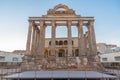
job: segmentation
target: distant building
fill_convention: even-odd
[[[119,68],[120,70],[120,52],[116,52],[112,53],[106,54],[101,54],[100,56],[100,60],[104,67],[109,68]]]
[[[116,50],[117,46],[118,45],[111,44],[101,43],[97,43],[97,51],[100,53],[112,53],[118,51]],[[120,49],[119,50],[120,52]]]
[[[25,55],[26,54],[26,50],[15,50],[11,53],[13,53],[21,55]]]
[[[6,52],[0,51],[0,66],[12,65],[10,64],[14,65],[13,64],[21,63],[22,61],[22,56],[21,55],[9,52]]]

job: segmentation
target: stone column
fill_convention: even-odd
[[[45,31],[44,24],[45,26],[44,21],[40,21],[40,34],[39,45],[39,49],[38,47],[39,53],[38,51],[39,54],[37,55],[43,56],[44,54],[44,42],[43,44],[44,40],[43,42],[44,38],[44,33]]]
[[[88,40],[87,38],[88,44],[88,48],[89,46],[88,50],[89,50],[87,54],[89,56],[90,56],[92,51],[90,50],[92,50],[91,45],[91,41],[90,28],[90,24],[89,23],[87,24],[88,30]]]
[[[39,41],[40,34],[40,30],[38,28],[36,31],[36,54],[38,54]]]
[[[44,23],[43,28],[43,45],[42,43],[43,47],[43,55],[45,51],[45,33],[46,25]]]
[[[85,50],[87,57],[89,53],[89,48],[88,35],[88,30],[84,36],[84,42],[86,46],[86,52]]]
[[[32,33],[31,35],[32,31],[33,21],[29,21],[29,26],[27,39],[26,49],[26,53],[29,54],[30,54],[31,48],[31,37]]]
[[[87,25],[88,29],[89,37],[89,46],[91,53],[90,51],[90,55],[96,55],[97,51],[96,44],[95,34],[94,29],[93,25],[94,27],[94,21],[92,20],[88,22],[90,23]]]
[[[78,26],[78,47],[79,55],[81,58],[84,54],[85,56],[85,47],[84,40],[83,27],[83,21],[79,21]]]
[[[67,23],[68,33],[68,56],[72,56],[72,43],[71,30],[71,25],[72,21],[68,21]]]
[[[51,46],[51,54],[55,56],[55,41],[56,29],[55,21],[52,21],[52,33]]]
[[[88,31],[88,39],[89,45],[89,49],[88,58],[89,56],[88,60],[89,64],[93,64],[94,63],[91,63],[95,61],[96,51],[97,53],[96,44],[95,36],[94,29],[93,25],[94,21],[89,21],[88,25],[87,23]]]
[[[35,45],[35,41],[36,35],[35,26],[31,27],[33,28],[32,35],[32,43],[31,50],[31,54],[34,55]]]
[[[39,27],[35,26],[35,35],[34,48],[34,53],[37,54],[38,42],[39,35],[38,37],[39,34],[37,33],[39,33],[38,28]]]

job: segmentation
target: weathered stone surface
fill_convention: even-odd
[[[41,17],[30,17],[29,20],[30,25],[28,35],[27,46],[26,50],[29,55],[27,55],[24,59],[23,65],[22,65],[24,69],[35,70],[76,70],[95,70],[95,69],[99,70],[102,68],[98,65],[100,65],[99,60],[96,55],[96,42],[94,29],[93,24],[94,26],[94,18],[92,17],[81,17],[80,15],[76,15],[74,10],[70,9],[66,6],[61,4],[58,5],[53,8],[55,9],[50,9],[47,14]],[[56,37],[56,27],[60,27],[58,26],[67,26],[68,36],[68,38],[61,38],[65,41],[63,42],[59,42],[61,41],[57,38]],[[47,26],[52,26],[52,37],[47,45],[46,44],[45,34],[45,30]],[[71,26],[77,26],[78,32],[78,36],[77,41],[73,40],[72,35],[71,28],[72,30]],[[84,32],[83,27],[84,26],[89,30],[86,32]],[[59,10],[61,8],[64,10]]]

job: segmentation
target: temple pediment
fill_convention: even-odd
[[[47,13],[48,17],[49,15],[52,16],[72,16],[76,15],[74,10],[72,9],[70,9],[65,5],[60,4],[56,6],[55,5],[54,9],[49,9]]]

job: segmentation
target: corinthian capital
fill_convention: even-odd
[[[52,21],[52,27],[55,27],[56,25],[56,21]]]
[[[71,26],[72,22],[71,20],[68,20],[67,23],[68,26]]]
[[[41,27],[44,26],[44,21],[42,20],[40,20],[40,25]]]

